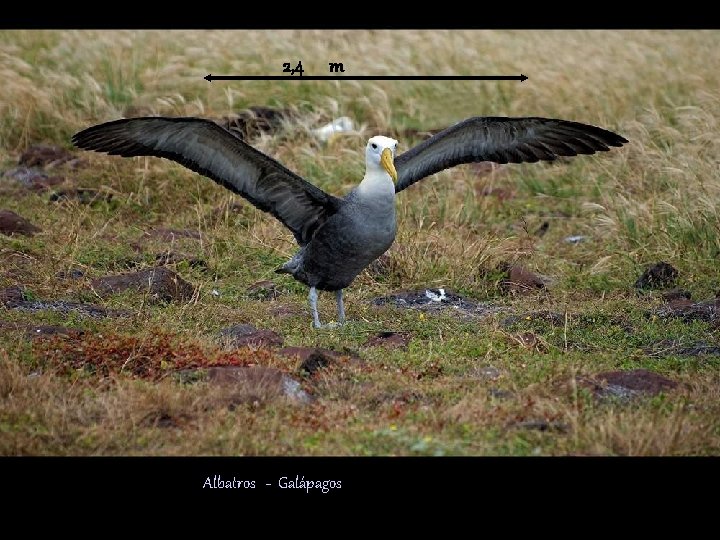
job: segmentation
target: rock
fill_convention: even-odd
[[[678,271],[668,263],[664,262],[659,262],[646,269],[644,273],[637,279],[634,286],[639,289],[655,289],[671,287],[675,285],[678,275]]]
[[[375,347],[376,346],[383,346],[393,348],[401,348],[406,349],[412,337],[411,333],[405,332],[382,331],[372,336],[366,341],[365,346]]]
[[[652,396],[668,390],[674,389],[678,383],[654,372],[644,369],[636,369],[625,371],[613,371],[598,373],[591,379],[581,378],[578,382],[592,391],[596,398],[602,399],[615,398],[626,401],[633,398],[644,395]]]
[[[65,181],[65,178],[61,176],[50,176],[41,170],[27,167],[16,167],[4,172],[3,177],[13,179],[25,188],[34,191],[42,191],[52,186],[57,185]]]
[[[12,211],[8,210],[0,210],[0,233],[7,235],[12,235],[16,234],[28,236],[32,236],[41,231],[41,229],[33,225],[26,219]]]
[[[249,324],[239,324],[227,328],[220,331],[219,337],[225,349],[235,349],[243,347],[251,347],[253,348],[282,346],[283,340],[282,336],[271,330],[260,330]]]
[[[156,267],[138,272],[104,277],[92,280],[91,287],[97,293],[104,296],[131,289],[149,293],[153,300],[174,301],[188,300],[193,296],[194,290],[193,286],[184,280],[174,272],[164,267]]]
[[[656,310],[655,314],[660,317],[666,318],[670,317],[675,318],[679,318],[687,322],[698,320],[709,322],[720,321],[720,298],[716,298],[711,300],[700,302],[693,302],[686,298],[679,298],[670,301],[665,305]]]
[[[16,286],[0,289],[0,304],[4,305],[8,307],[13,307],[18,305],[27,300],[27,298],[24,292],[20,287]]]
[[[233,388],[232,399],[234,403],[250,403],[261,402],[282,397],[299,404],[306,404],[312,402],[312,397],[302,389],[301,383],[279,370],[273,368],[257,366],[250,367],[215,367],[207,368],[207,377],[210,384]]]
[[[547,232],[549,229],[550,223],[549,221],[545,221],[535,232],[535,236],[539,237],[543,237]]]
[[[277,354],[286,357],[296,357],[300,362],[299,371],[311,375],[316,372],[333,364],[348,361],[354,363],[358,363],[361,359],[354,353],[349,351],[343,352],[323,348],[303,347],[286,347],[277,351]]]
[[[56,146],[40,144],[36,144],[29,147],[23,152],[19,160],[19,165],[30,167],[38,167],[55,166],[61,164],[73,159],[74,155],[64,148]]]
[[[313,129],[312,132],[321,142],[331,142],[336,135],[349,132],[353,132],[355,129],[355,124],[351,118],[346,116],[342,116],[316,129]]]
[[[316,349],[305,358],[299,367],[298,370],[308,375],[311,375],[320,370],[328,367],[333,361],[333,357],[325,354],[321,351]]]
[[[429,312],[450,309],[462,315],[474,318],[485,317],[504,310],[504,308],[469,300],[441,287],[440,289],[428,289],[398,293],[373,299],[372,303],[377,306],[392,305],[399,308],[416,309]]]
[[[82,204],[90,204],[101,201],[110,202],[113,197],[113,193],[105,192],[99,190],[87,188],[74,188],[55,192],[50,196],[49,201],[51,202],[76,201]]]
[[[525,293],[540,289],[544,289],[552,280],[550,277],[534,273],[519,265],[511,265],[505,264],[500,267],[506,270],[506,278],[500,285],[502,290],[507,293]]]
[[[273,281],[267,280],[261,280],[252,284],[246,291],[249,297],[260,300],[270,300],[275,299],[281,294],[276,285]]]
[[[82,270],[78,269],[71,269],[68,271],[61,271],[56,273],[56,277],[60,279],[71,279],[75,280],[83,278],[85,274]]]
[[[583,242],[587,239],[587,237],[582,235],[572,235],[574,236],[569,236],[565,238],[564,237],[564,242],[572,244],[577,244]]]

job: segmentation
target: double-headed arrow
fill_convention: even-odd
[[[515,80],[523,82],[529,78],[523,74],[519,75],[511,75],[489,76],[485,75],[473,76],[454,76],[450,75],[420,76],[343,76],[324,75],[320,76],[315,75],[305,76],[240,76],[218,75],[209,74],[203,78],[210,82],[224,80],[291,80],[295,81],[300,80],[367,80],[500,80]]]

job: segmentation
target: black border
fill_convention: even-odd
[[[120,500],[236,502],[251,502],[271,499],[292,502],[348,501],[359,500],[380,503],[419,501],[437,504],[470,498],[480,504],[501,505],[523,513],[522,506],[561,508],[562,504],[589,504],[596,500],[619,505],[624,502],[634,505],[651,499],[656,506],[662,504],[662,494],[670,498],[675,508],[687,504],[714,504],[715,497],[703,495],[703,485],[712,493],[720,480],[720,458],[714,457],[536,457],[526,458],[502,457],[128,457],[0,457],[0,473],[4,495],[27,496],[37,503],[49,500],[60,504],[70,493],[73,506],[84,502]],[[339,481],[341,487],[328,490],[278,487],[282,478],[285,483],[296,479]],[[224,481],[241,480],[255,481],[255,489],[217,487],[216,477]]]
[[[156,4],[124,2],[120,5],[79,8],[73,4],[53,3],[35,7],[32,11],[22,10],[22,5],[15,3],[4,7],[0,23],[1,29],[325,29],[390,29],[399,30],[432,29],[716,29],[720,20],[708,15],[709,4],[688,3],[629,8],[628,3],[548,4],[543,2],[526,3],[510,6],[505,2],[489,0],[478,4],[413,4],[357,2],[354,6],[311,4],[290,7],[280,6],[263,11],[261,6],[245,7],[243,3],[205,4],[200,6],[189,4],[167,6]]]

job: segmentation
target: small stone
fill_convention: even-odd
[[[207,377],[209,384],[218,385],[231,388],[234,392],[232,397],[233,403],[253,403],[257,401],[265,401],[283,396],[292,402],[306,404],[312,402],[312,397],[302,389],[301,383],[278,369],[260,366],[244,367],[229,367],[212,367],[207,369]]]
[[[94,291],[103,296],[127,290],[136,290],[149,293],[152,300],[173,301],[182,301],[190,299],[194,292],[193,286],[184,280],[173,271],[163,267],[157,267],[138,272],[104,277],[92,280],[91,285]]]
[[[249,324],[239,324],[227,328],[220,331],[219,337],[224,347],[231,350],[243,347],[253,347],[253,348],[282,346],[283,340],[282,336],[275,332],[270,330],[261,330]]]
[[[506,279],[501,284],[501,288],[507,293],[526,293],[534,290],[545,289],[547,285],[553,280],[550,277],[535,273],[519,265],[509,265],[505,264],[500,266],[506,268]]]
[[[0,210],[0,232],[8,236],[17,234],[27,236],[32,236],[42,230],[38,227],[37,227],[21,216],[9,210]]]
[[[655,289],[671,287],[675,285],[678,275],[678,270],[673,267],[669,264],[665,262],[659,262],[646,269],[644,273],[637,279],[634,286],[639,289]]]

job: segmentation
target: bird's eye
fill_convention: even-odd
[[[371,143],[371,147],[374,149],[377,149],[377,144],[375,143]]]

